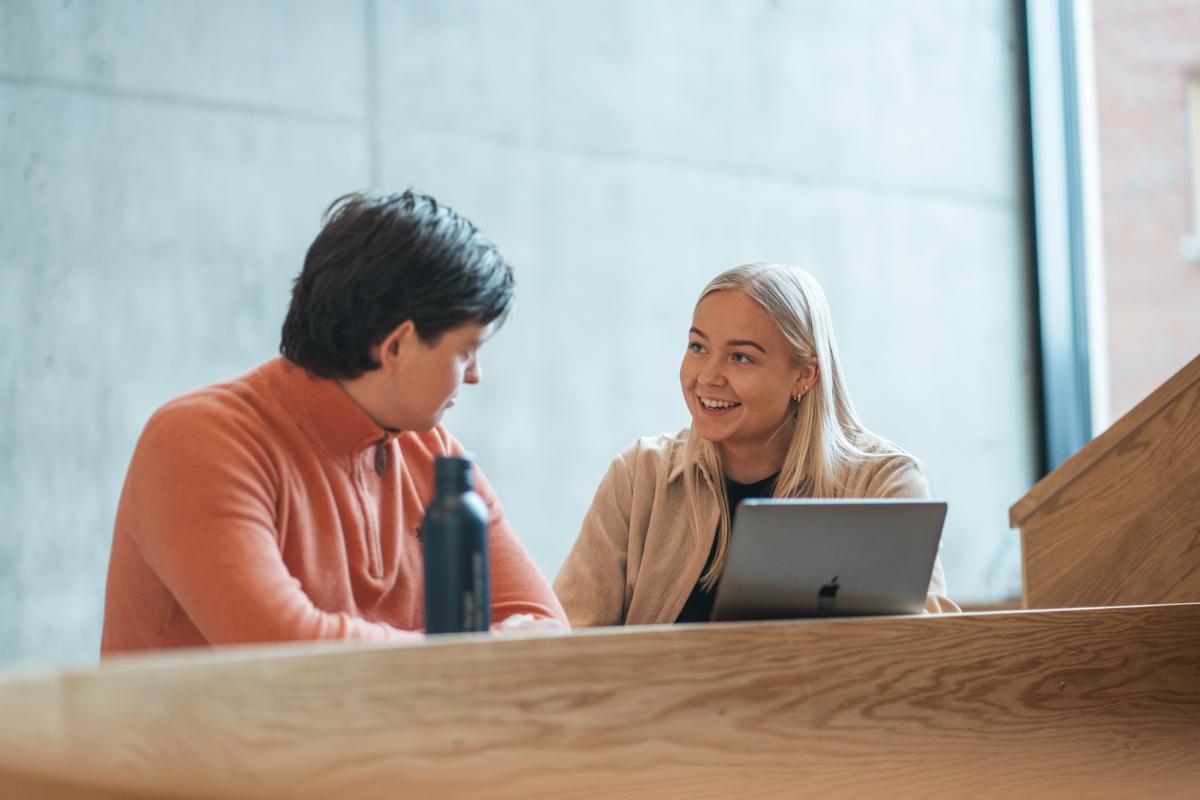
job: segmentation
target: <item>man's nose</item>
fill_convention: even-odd
[[[476,384],[480,382],[481,376],[481,369],[477,355],[473,356],[467,366],[464,376],[464,382],[470,384]]]

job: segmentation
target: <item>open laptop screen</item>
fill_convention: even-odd
[[[947,509],[945,501],[904,499],[751,499],[739,504],[728,554],[713,609],[713,621],[859,615],[920,613],[923,609]]]

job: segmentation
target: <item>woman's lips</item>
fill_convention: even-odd
[[[706,417],[715,418],[727,415],[742,407],[740,402],[716,398],[704,398],[698,395],[696,397],[696,404],[701,414]],[[714,407],[706,404],[706,400],[710,403],[730,404]]]

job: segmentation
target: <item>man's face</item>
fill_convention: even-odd
[[[447,331],[433,343],[423,342],[415,332],[399,341],[395,355],[397,368],[390,370],[388,389],[378,422],[391,430],[427,431],[438,425],[445,411],[453,406],[458,390],[463,383],[474,384],[480,381],[478,350],[490,334],[490,327],[476,323],[466,323]]]

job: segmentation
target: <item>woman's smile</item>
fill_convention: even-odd
[[[709,397],[701,394],[696,394],[702,414],[709,417],[720,417],[728,415],[742,406],[740,402]]]

